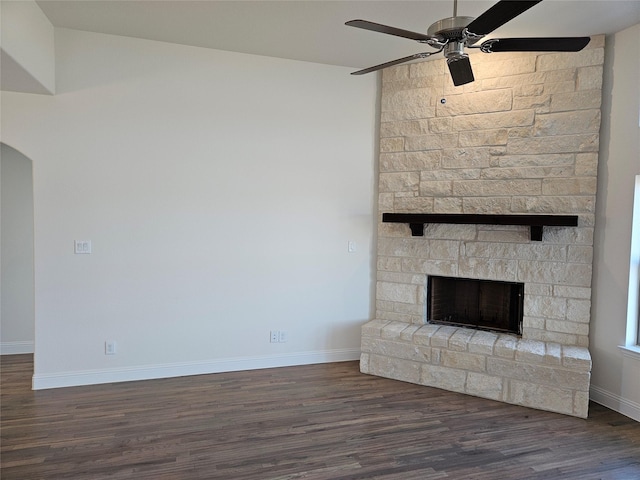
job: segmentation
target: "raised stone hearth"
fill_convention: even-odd
[[[422,237],[411,236],[409,225],[378,222],[376,316],[362,328],[361,372],[586,418],[590,376],[589,333],[594,220],[604,37],[594,37],[585,51],[573,53],[472,54],[476,82],[454,88],[448,76],[444,60],[407,64],[384,70],[382,80],[378,212],[385,213],[516,215],[577,215],[578,226],[545,226],[540,241],[533,239],[527,226],[428,223]],[[426,312],[427,276],[439,276],[524,283],[522,336],[429,324]]]
[[[588,350],[583,347],[561,345],[556,343],[522,339],[509,335],[449,326],[429,325],[414,325],[401,322],[374,320],[363,326],[361,372],[510,403],[582,417],[587,416],[591,361]]]

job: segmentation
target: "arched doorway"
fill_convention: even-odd
[[[28,157],[4,143],[0,143],[0,192],[1,272],[0,354],[34,353],[34,325],[35,321],[34,304],[34,219],[32,162]]]

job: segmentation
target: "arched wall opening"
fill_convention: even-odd
[[[0,325],[0,355],[34,353],[35,324],[34,293],[34,216],[33,193],[33,168],[31,160],[20,152],[6,144],[0,142],[0,227],[1,285],[0,294],[1,298]]]

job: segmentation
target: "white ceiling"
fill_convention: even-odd
[[[372,1],[362,0],[334,1],[318,0],[275,1],[265,0],[201,1],[185,0],[39,0],[38,4],[54,26],[246,53],[358,68],[366,67],[431,49],[410,40],[345,26],[346,21],[359,18],[424,33],[430,24],[453,14],[453,0],[426,0],[420,1],[386,0]],[[496,31],[488,37],[533,36],[585,36],[614,33],[640,22],[640,0],[630,1],[607,0],[593,1],[561,0],[545,0]],[[476,17],[497,2],[480,0],[458,0],[458,15]]]

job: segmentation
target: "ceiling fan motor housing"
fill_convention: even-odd
[[[437,37],[443,41],[448,40],[459,40],[463,39],[463,31],[467,25],[469,25],[474,19],[474,17],[462,16],[456,16],[442,19],[432,24],[428,29],[427,34],[430,36]]]

